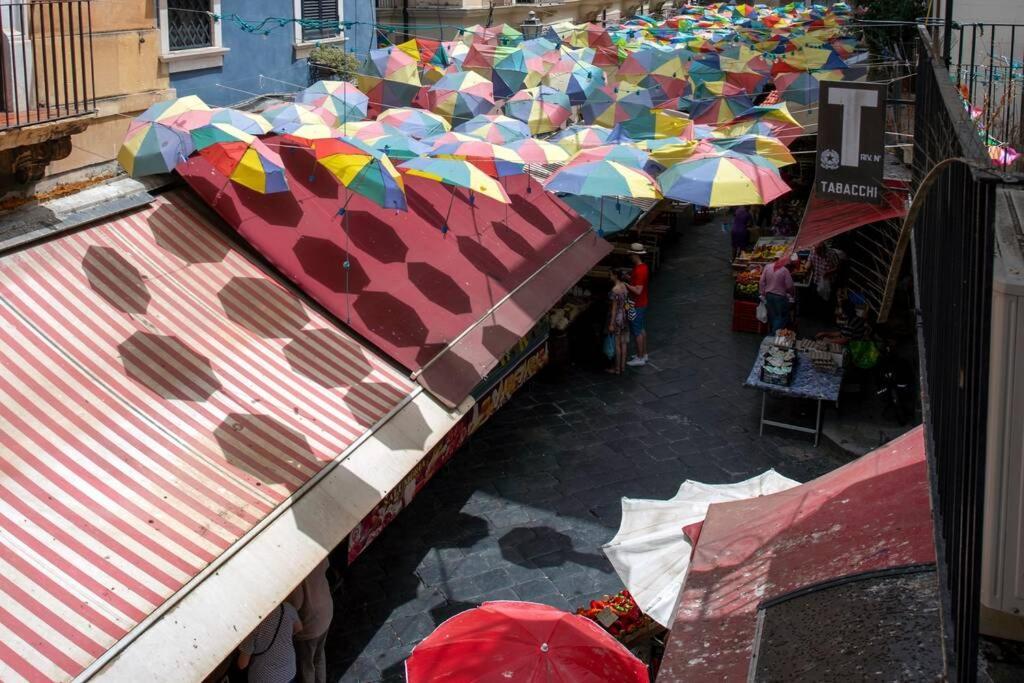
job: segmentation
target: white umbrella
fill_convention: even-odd
[[[785,477],[771,469],[753,478],[733,484],[714,485],[688,480],[683,483],[674,497],[668,500],[622,498],[622,520],[617,534],[602,549],[643,612],[666,628],[670,627],[674,616],[675,603],[689,567],[692,545],[682,531],[684,526],[703,521],[710,504],[744,499],[780,492],[796,486],[800,483]]]

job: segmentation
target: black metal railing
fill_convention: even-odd
[[[933,26],[934,32],[942,34],[943,59],[950,75],[971,107],[977,128],[984,133],[990,144],[1001,144],[1018,151],[1024,151],[1024,24],[955,24],[947,36],[944,26]],[[1014,170],[1024,170],[1024,155],[1006,167]]]
[[[48,122],[94,112],[96,101],[90,0],[0,0],[0,130]]]
[[[942,583],[944,629],[950,680],[973,681],[977,678],[978,633],[985,467],[995,199],[996,189],[1007,178],[995,168],[949,72],[942,61],[941,42],[934,33],[922,32],[923,46],[918,63],[914,158],[915,204],[922,203],[913,228],[914,279],[917,301],[922,397],[940,579]]]

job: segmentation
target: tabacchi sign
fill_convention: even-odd
[[[818,196],[845,201],[880,204],[882,200],[886,109],[886,93],[884,84],[853,83],[824,81],[820,85],[815,189]]]

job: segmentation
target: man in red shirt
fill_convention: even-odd
[[[629,249],[633,266],[631,280],[626,286],[630,293],[632,306],[628,309],[630,330],[636,342],[637,352],[635,356],[626,364],[635,367],[646,365],[648,358],[645,319],[648,300],[649,267],[640,258],[647,253],[643,245],[639,243],[632,243]]]

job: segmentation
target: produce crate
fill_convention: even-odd
[[[763,336],[768,333],[768,328],[767,324],[757,321],[756,312],[758,302],[734,300],[733,305],[732,331],[739,332],[746,332],[759,334]]]

